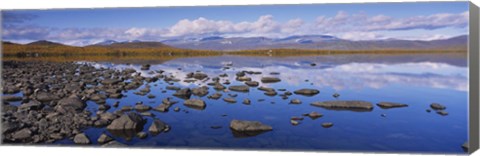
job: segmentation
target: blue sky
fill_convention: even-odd
[[[445,38],[467,34],[468,26],[468,2],[423,2],[421,3],[375,3],[353,4],[269,5],[245,6],[178,7],[134,8],[84,9],[30,10],[12,10],[2,11],[3,22],[2,39],[18,42],[28,42],[40,39],[45,39],[75,45],[84,45],[108,39],[119,40],[152,40],[159,41],[171,38],[202,37],[215,35],[227,37],[239,37],[262,36],[278,38],[294,35],[327,34],[336,36],[340,38],[355,40],[370,40],[394,38],[416,40],[428,40]]]

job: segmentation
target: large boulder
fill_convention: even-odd
[[[310,96],[316,95],[316,94],[320,93],[320,91],[316,89],[300,89],[293,92],[296,94]]]
[[[351,101],[333,101],[315,102],[311,103],[312,106],[322,107],[327,109],[342,110],[361,111],[370,111],[374,108],[373,107],[372,103],[364,101],[359,101],[353,100]]]
[[[119,118],[115,119],[111,124],[107,126],[107,130],[139,130],[143,129],[144,123],[145,125],[145,120],[143,119],[141,115],[138,114],[133,112],[129,112],[129,113],[123,115]]]
[[[58,112],[62,113],[73,112],[80,112],[84,110],[86,106],[85,102],[83,101],[77,96],[73,94],[73,95],[70,96],[62,99],[58,101],[57,105],[55,106],[55,110]]]
[[[198,96],[202,97],[208,94],[209,93],[208,89],[209,89],[207,86],[204,86],[200,87],[194,88],[190,91],[192,91],[192,94]]]

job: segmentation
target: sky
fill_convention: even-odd
[[[20,43],[26,43],[38,40],[47,40],[80,46],[97,43],[106,40],[126,41],[130,40],[159,41],[169,39],[196,38],[212,36],[233,37],[258,37],[281,38],[296,35],[331,35],[339,38],[351,40],[380,40],[385,39],[428,40],[443,39],[468,34],[468,2],[419,2],[415,3],[368,3],[346,4],[317,4],[283,5],[222,6],[172,7],[122,8],[66,9],[38,10],[2,10],[2,40]]]

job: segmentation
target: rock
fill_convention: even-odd
[[[111,106],[104,104],[102,105],[100,105],[98,106],[98,110],[103,111],[105,111],[111,108]]]
[[[185,99],[189,99],[192,93],[190,89],[189,88],[186,88],[179,90],[175,93],[172,95],[174,96]]]
[[[429,106],[433,109],[436,110],[445,110],[446,108],[446,107],[438,103],[433,103]]]
[[[169,107],[171,107],[169,105],[165,104],[161,103],[163,104],[161,104],[153,109],[160,112],[167,112]]]
[[[50,93],[46,92],[38,92],[36,95],[36,99],[41,102],[48,102],[58,99],[58,97]]]
[[[295,126],[299,124],[299,121],[294,120],[290,120],[290,123]]]
[[[207,98],[211,99],[215,99],[216,100],[222,97],[222,94],[220,93],[215,93],[213,94],[208,96]]]
[[[236,100],[234,98],[226,97],[228,98],[223,98],[224,101],[230,103],[236,103]]]
[[[175,112],[179,112],[180,110],[180,108],[179,107],[175,107],[174,110]]]
[[[311,103],[312,106],[322,107],[324,108],[338,110],[343,110],[362,111],[370,111],[373,109],[373,105],[369,102],[363,101],[357,101],[351,100],[353,101],[333,101],[315,102]]]
[[[389,102],[380,102],[376,104],[378,105],[376,106],[380,106],[379,107],[384,109],[395,108],[404,107],[408,107],[408,105],[406,104],[397,103]]]
[[[316,95],[316,94],[320,93],[320,91],[315,89],[300,89],[293,92],[296,94],[310,96]]]
[[[311,118],[311,119],[315,119],[319,118],[323,116],[324,115],[317,112],[312,112],[304,115],[307,116]]]
[[[91,143],[89,138],[83,133],[82,133],[75,135],[74,140],[73,139],[74,143],[79,144],[89,144]]]
[[[233,91],[242,92],[249,92],[249,87],[246,85],[238,85],[234,86],[230,86],[228,89]]]
[[[107,120],[101,119],[94,122],[94,124],[95,127],[104,127],[108,125],[109,123],[109,121]]]
[[[225,90],[223,89],[227,88],[219,83],[215,83],[214,87],[212,87],[216,90]]]
[[[230,122],[230,128],[233,130],[242,132],[245,131],[271,131],[272,129],[272,127],[268,125],[266,125],[260,122],[256,121],[239,120],[235,120],[235,119]]]
[[[249,81],[245,82],[245,84],[251,87],[257,87],[259,84],[259,82],[255,81]]]
[[[302,117],[294,116],[290,118],[292,119],[290,120],[294,120],[298,121],[299,120],[303,120],[305,118]]]
[[[98,137],[97,141],[99,144],[103,144],[107,143],[114,140],[113,139],[113,138],[105,134],[101,134],[99,138]]]
[[[268,91],[264,93],[265,95],[269,96],[273,96],[277,95],[277,92],[273,91]]]
[[[258,90],[265,91],[275,91],[275,89],[262,86],[258,88]]]
[[[168,127],[169,126],[162,121],[158,119],[154,119],[154,120],[148,130],[150,133],[155,134],[156,134],[166,131]]]
[[[32,131],[31,130],[27,128],[24,128],[18,131],[13,133],[12,138],[13,140],[18,141],[29,139],[32,135]],[[3,128],[6,128],[4,127],[3,126],[2,124],[2,127]]]
[[[242,72],[238,72],[237,71],[236,76],[239,77],[245,76],[245,72],[241,71]]]
[[[150,69],[150,65],[149,64],[145,64],[141,66],[141,70],[149,70]]]
[[[245,99],[244,99],[242,103],[248,105],[252,104],[251,103],[251,100],[247,98]]]
[[[236,80],[239,81],[249,81],[253,80],[249,77],[245,76],[240,76],[242,77],[237,77]]]
[[[280,73],[278,72],[270,72],[270,75],[280,75]]]
[[[81,100],[80,99],[79,97],[75,95],[71,95],[70,97],[64,98],[59,101],[55,107],[55,110],[62,113],[71,112],[79,112],[84,110],[86,106],[85,102]]]
[[[148,97],[146,98],[152,99],[156,97],[155,95],[151,94],[150,94],[146,96]]]
[[[141,139],[143,139],[147,137],[148,135],[148,134],[144,132],[140,132],[136,134],[137,137]]]
[[[341,94],[335,93],[332,95],[334,98],[338,98],[340,95]]]
[[[22,99],[23,98],[19,96],[7,95],[2,95],[2,100],[5,101],[10,101],[8,102],[13,101],[21,101]]]
[[[175,91],[182,89],[180,87],[172,86],[167,86],[166,89],[169,90],[177,90]]]
[[[215,126],[210,126],[211,129],[218,129],[222,128],[222,126],[214,125]]]
[[[122,82],[122,80],[114,79],[105,79],[100,82],[104,85],[112,85]]]
[[[444,116],[448,115],[448,112],[447,112],[443,110],[439,110],[438,109],[437,114]]]
[[[136,111],[143,112],[150,110],[152,108],[150,106],[142,104],[138,104],[140,105],[135,105],[134,108]]]
[[[121,116],[120,118],[113,120],[113,121],[108,127],[107,125],[107,130],[139,130],[143,129],[143,125],[145,124],[145,121],[139,114],[131,112]]]
[[[200,99],[188,99],[190,100],[185,100],[184,104],[185,106],[197,109],[201,109],[201,110],[205,109],[206,105],[204,101]]]
[[[298,99],[292,99],[290,102],[290,104],[301,104],[302,102]]]
[[[468,151],[469,147],[469,145],[468,141],[464,143],[464,145],[463,143],[461,147],[465,150]]]
[[[208,77],[208,75],[203,73],[195,73],[193,76],[193,78],[200,80],[202,80]]]
[[[192,94],[197,96],[202,97],[208,94],[209,93],[208,89],[210,89],[206,86],[201,86],[203,87],[193,88],[192,90]]]
[[[127,111],[131,111],[132,109],[132,107],[130,106],[123,106],[121,109],[121,111],[125,111],[126,112]]]
[[[323,126],[321,127],[328,128],[329,128],[333,126],[333,123],[329,122],[325,122],[321,124]]]
[[[18,109],[21,110],[27,111],[32,110],[39,110],[43,108],[43,104],[37,101],[32,100],[27,103],[24,103],[19,106]]]
[[[281,79],[274,77],[262,77],[261,80],[262,83],[274,83],[282,81],[281,80]]]
[[[103,144],[102,147],[127,147],[127,145],[121,143],[116,141],[110,141],[110,142]]]

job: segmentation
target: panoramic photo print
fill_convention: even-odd
[[[41,145],[86,147],[151,148],[182,148],[315,151],[339,151],[466,154],[468,147],[468,72],[467,50],[469,23],[469,2],[418,2],[414,3],[379,3],[213,6],[118,8],[22,10],[2,10],[2,34],[1,129],[2,144],[17,145]]]

